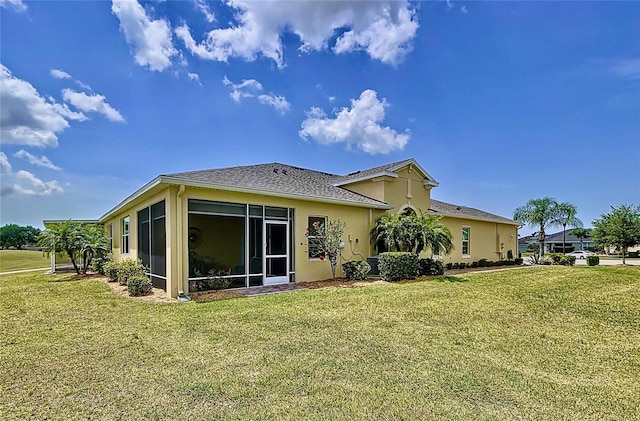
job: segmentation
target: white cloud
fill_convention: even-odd
[[[0,152],[0,174],[10,174],[12,170],[12,167],[8,160],[7,156],[2,152]]]
[[[38,178],[33,174],[27,171],[21,170],[16,173],[16,182],[13,186],[13,192],[20,195],[44,195],[46,196],[65,192],[58,182],[54,180],[45,182]]]
[[[258,81],[254,79],[245,79],[238,83],[234,83],[225,76],[223,80],[224,85],[231,87],[232,91],[230,94],[231,98],[236,102],[240,102],[241,98],[251,98],[256,97],[263,104],[270,106],[282,114],[286,113],[290,108],[290,104],[284,96],[271,93],[267,94],[262,93],[264,89],[262,84]]]
[[[0,173],[3,174],[0,185],[0,196],[5,196],[13,194],[20,195],[50,195],[64,192],[58,181],[54,180],[45,182],[38,178],[32,173],[27,171],[21,170],[16,173],[12,173],[12,168],[5,154],[0,151]]]
[[[190,73],[187,73],[189,80],[195,81],[199,83],[200,83],[200,78],[198,74],[197,73],[193,73],[189,72]]]
[[[610,65],[609,69],[612,74],[621,78],[635,80],[640,79],[640,58],[633,59],[621,59],[613,61]]]
[[[5,65],[1,65],[0,84],[0,101],[2,108],[0,115],[0,140],[6,144],[19,144],[40,147],[56,147],[58,143],[57,134],[69,127],[69,123],[56,109],[55,105],[46,101],[29,82],[15,77]]]
[[[215,16],[211,11],[207,3],[203,0],[195,0],[196,7],[197,7],[200,12],[204,15],[207,22],[212,23],[215,21]]]
[[[70,103],[77,108],[85,112],[95,112],[103,114],[109,121],[123,122],[124,118],[119,112],[106,102],[104,96],[97,94],[89,95],[83,92],[79,92],[69,89],[64,89],[62,92],[64,100]]]
[[[21,150],[14,154],[15,157],[27,159],[30,164],[51,169],[56,170],[61,170],[61,168],[53,164],[50,159],[43,155],[39,157],[35,156],[24,150]]]
[[[173,46],[171,29],[169,23],[162,19],[150,20],[142,6],[136,0],[112,0],[112,12],[120,19],[120,27],[125,36],[127,42],[132,49],[136,63],[142,66],[148,66],[150,70],[161,71],[171,65],[171,57],[178,52]]]
[[[328,99],[329,102],[334,102],[336,99],[336,97],[334,96],[329,96]]]
[[[85,121],[89,119],[81,112],[75,112],[70,109],[67,104],[61,104],[55,103],[53,99],[50,97],[51,104],[55,111],[60,115],[68,119],[68,120]]]
[[[446,0],[447,10],[448,11],[454,8],[454,6],[451,2],[450,0]]]
[[[468,11],[466,6],[461,6],[461,13],[466,14],[468,14]]]
[[[51,69],[50,73],[51,75],[52,76],[57,79],[67,79],[71,78],[71,75],[68,73],[62,70],[58,69]]]
[[[284,96],[282,96],[271,94],[263,94],[258,97],[260,102],[264,104],[268,105],[272,107],[278,111],[283,114],[290,110],[290,103],[286,100]]]
[[[351,109],[346,107],[336,112],[335,118],[328,118],[322,110],[315,107],[310,109],[306,118],[302,123],[299,135],[304,139],[312,138],[321,144],[346,143],[348,147],[354,146],[370,154],[387,153],[396,150],[402,150],[410,138],[408,132],[400,133],[388,127],[384,127],[380,124],[385,118],[385,109],[388,105],[386,99],[378,100],[376,91],[370,90],[364,90],[358,99],[351,99]]]
[[[10,7],[15,11],[18,12],[22,12],[27,10],[27,6],[24,4],[22,0],[0,0],[0,6],[5,8]]]
[[[285,30],[296,34],[302,42],[301,51],[306,52],[330,48],[329,43],[341,29],[348,29],[337,37],[333,51],[337,54],[363,50],[372,58],[391,64],[397,64],[411,49],[411,43],[419,26],[415,12],[406,1],[354,2],[309,2],[299,1],[295,2],[279,0],[263,1],[229,0],[228,5],[235,10],[237,25],[226,28],[217,28],[207,33],[205,38],[200,44],[194,40],[186,23],[175,29],[175,33],[191,53],[203,59],[226,62],[230,58],[237,57],[251,61],[261,56],[274,60],[279,67],[284,66],[281,35]]]
[[[241,98],[248,98],[256,96],[258,92],[262,91],[263,87],[261,83],[254,79],[246,79],[241,82],[236,84],[232,82],[225,76],[223,80],[223,84],[232,88],[232,92],[229,94],[234,101],[239,102]]]

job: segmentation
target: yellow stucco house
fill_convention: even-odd
[[[330,278],[331,273],[328,263],[321,260],[314,252],[305,233],[312,222],[339,219],[346,222],[343,259],[366,258],[377,253],[369,240],[369,233],[375,219],[384,212],[401,212],[408,208],[443,216],[442,220],[452,233],[455,248],[451,255],[441,256],[444,262],[469,262],[481,259],[496,260],[505,259],[508,249],[516,253],[518,222],[475,209],[432,200],[430,191],[439,184],[413,158],[341,176],[277,163],[244,166],[160,175],[127,198],[100,218],[109,235],[115,260],[130,258],[140,259],[149,269],[154,285],[163,288],[174,298],[181,291],[189,291],[189,285],[203,279],[211,269],[222,270],[231,281],[231,287],[250,287]]]

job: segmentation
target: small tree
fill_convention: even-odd
[[[614,246],[622,250],[623,260],[623,264],[626,264],[626,253],[628,248],[640,244],[640,206],[628,205],[623,205],[617,208],[613,207],[611,212],[603,214],[601,218],[593,221],[594,228],[592,232],[593,239],[597,244],[605,246]]]
[[[307,234],[309,242],[313,242],[312,247],[318,251],[320,260],[327,260],[330,264],[333,280],[336,276],[336,272],[340,257],[341,249],[345,246],[342,240],[346,223],[339,220],[331,220],[325,224],[317,222],[307,229]]]
[[[578,238],[580,242],[581,248],[581,250],[584,250],[584,239],[585,239],[591,236],[591,231],[592,230],[579,227],[580,228],[575,228],[572,230],[572,234]]]

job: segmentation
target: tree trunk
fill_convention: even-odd
[[[540,255],[541,256],[545,255],[544,254],[545,236],[544,228],[541,224],[539,234]]]
[[[80,269],[77,264],[73,255],[73,251],[67,250],[67,253],[70,258],[70,259],[75,270],[78,275],[80,274]]]
[[[566,254],[566,225],[567,224],[563,225],[563,254]]]
[[[624,247],[622,249],[622,254],[623,260],[622,264],[625,265],[626,263],[626,258],[625,260],[626,255],[626,251],[627,249],[628,248]]]

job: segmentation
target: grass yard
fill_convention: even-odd
[[[50,258],[41,252],[40,251],[20,250],[0,250],[0,272],[4,272],[30,269],[45,268],[50,267]]]
[[[27,274],[0,277],[0,419],[292,419],[411,419],[638,420],[640,393],[640,267],[543,267],[463,275],[403,284],[383,284],[354,288],[329,288],[205,303],[152,304],[115,296],[107,285],[95,280],[73,281],[71,277]]]

